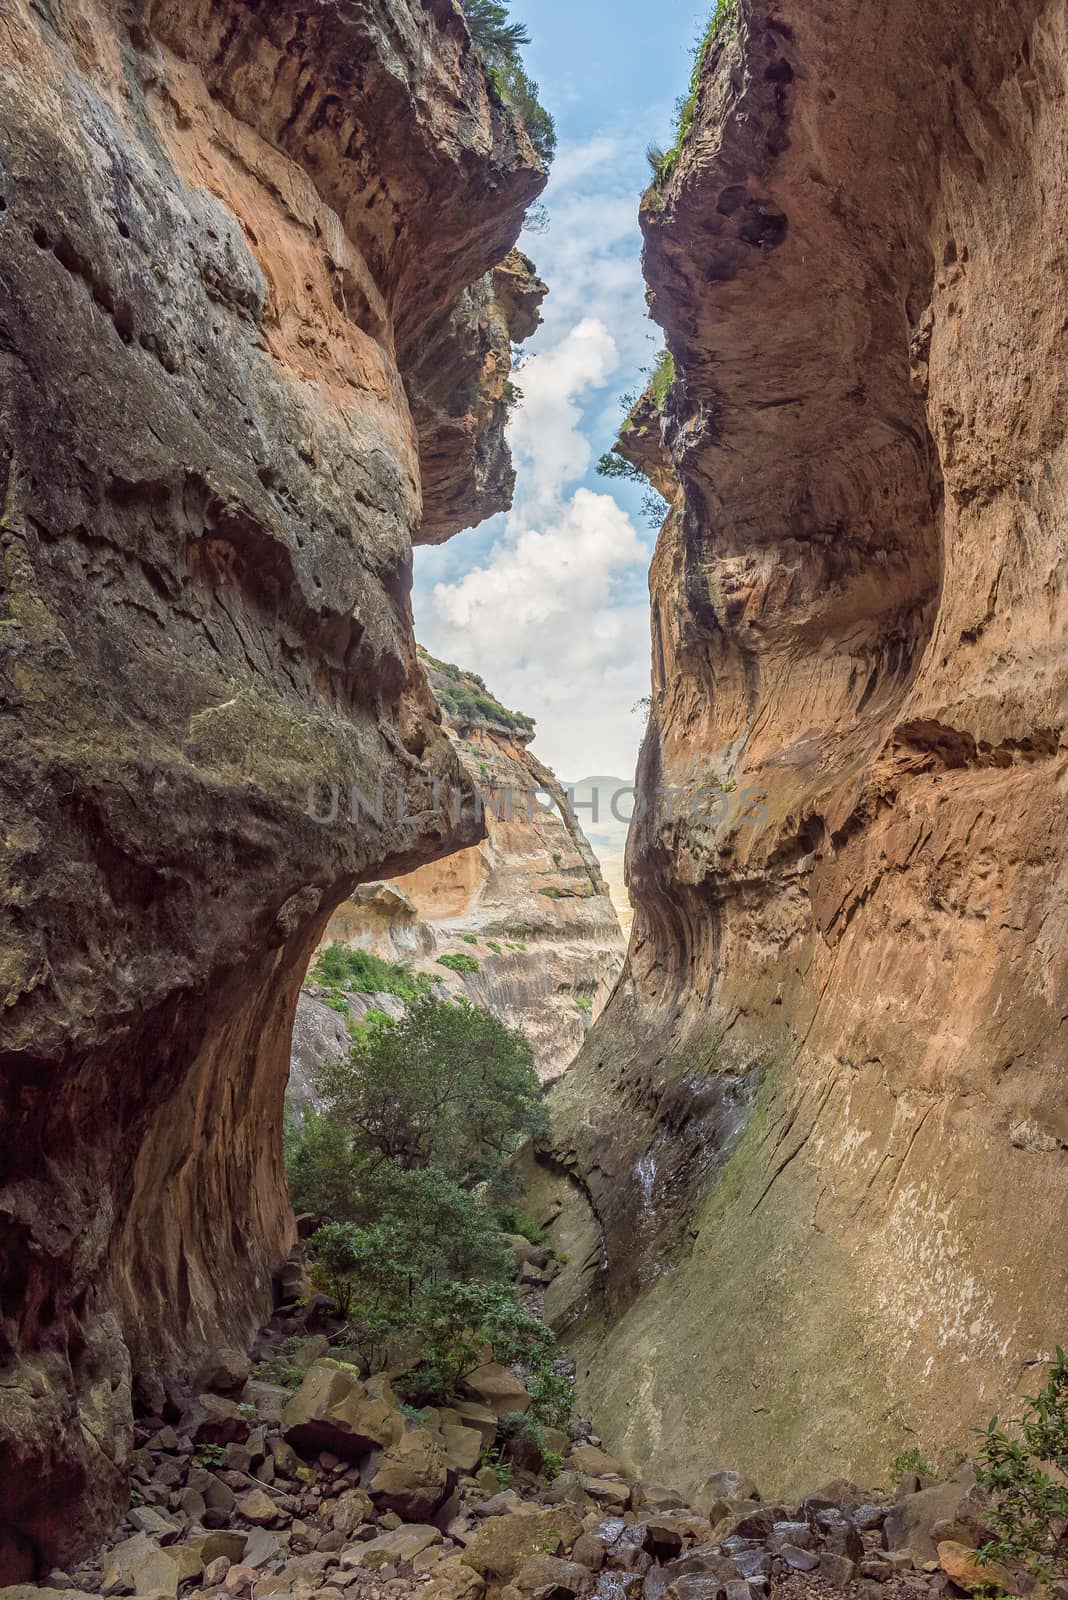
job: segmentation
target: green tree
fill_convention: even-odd
[[[520,117],[536,152],[546,165],[552,161],[556,145],[555,125],[551,116],[540,103],[538,86],[525,71],[520,51],[531,40],[524,25],[509,21],[507,7],[496,0],[462,0],[462,8],[472,40],[485,65],[488,79],[496,95]]]
[[[989,1519],[998,1537],[980,1550],[981,1561],[1019,1561],[1043,1584],[1068,1575],[1068,1359],[1058,1346],[1047,1386],[1038,1395],[1025,1399],[1023,1413],[1014,1426],[1018,1437],[1009,1436],[999,1425],[999,1417],[993,1417],[982,1437],[977,1483],[995,1499],[995,1509]]]
[[[571,1380],[558,1365],[559,1351],[554,1333],[541,1321],[530,1313],[512,1286],[448,1282],[421,1298],[416,1308],[415,1322],[423,1341],[424,1358],[412,1378],[432,1395],[445,1399],[452,1397],[461,1382],[483,1364],[487,1345],[497,1362],[524,1370],[536,1415],[553,1424],[564,1408],[570,1413]]]
[[[409,1171],[433,1167],[465,1188],[491,1177],[524,1138],[545,1128],[546,1117],[529,1042],[489,1013],[462,1000],[450,1002],[424,995],[411,1004],[402,1018],[383,1023],[355,1042],[347,1059],[325,1068],[319,1084],[330,1119],[350,1131],[353,1148],[369,1167],[386,1159]]]

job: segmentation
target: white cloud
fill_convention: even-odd
[[[579,488],[550,524],[519,528],[491,553],[491,559],[454,583],[437,584],[433,592],[432,650],[476,667],[503,701],[540,716],[539,751],[565,776],[576,777],[618,765],[620,749],[633,748],[638,729],[630,707],[645,690],[648,676],[648,615],[646,607],[620,602],[619,584],[647,555],[630,519],[610,496]]]
[[[583,317],[556,346],[530,357],[522,366],[516,378],[524,397],[513,421],[509,435],[521,477],[520,501],[525,513],[553,506],[566,485],[580,479],[591,465],[592,449],[580,430],[582,417],[576,401],[586,390],[602,386],[619,365],[615,343],[605,324],[595,319]]]
[[[562,776],[573,780],[594,772],[631,775],[644,718],[630,709],[649,689],[649,620],[644,595],[650,542],[610,491],[592,488],[591,463],[614,440],[621,390],[636,390],[658,344],[646,319],[636,212],[645,159],[637,142],[602,136],[560,149],[547,195],[550,231],[523,241],[550,286],[544,321],[516,378],[524,397],[508,430],[518,472],[515,507],[488,553],[466,545],[464,536],[426,555],[416,598],[417,636],[435,653],[478,672],[503,701],[538,720],[537,753]]]

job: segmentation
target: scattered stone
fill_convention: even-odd
[[[363,1545],[349,1549],[340,1557],[343,1571],[358,1568],[370,1571],[379,1571],[386,1566],[413,1559],[429,1547],[442,1543],[442,1534],[437,1527],[425,1524],[413,1524],[382,1534]]]
[[[508,1583],[531,1556],[542,1554],[562,1555],[568,1553],[583,1530],[579,1514],[571,1506],[554,1506],[540,1511],[532,1508],[486,1519],[472,1536],[460,1559],[483,1577],[502,1583]]]
[[[165,1551],[146,1534],[140,1533],[116,1546],[110,1553],[103,1579],[102,1592],[105,1596],[138,1595],[176,1596],[180,1579],[179,1563],[170,1551]]]
[[[166,1535],[173,1535],[180,1532],[180,1524],[173,1519],[152,1506],[136,1506],[131,1508],[127,1515],[127,1520],[139,1532],[151,1535],[158,1539]]]
[[[282,1429],[286,1442],[309,1459],[325,1449],[341,1459],[356,1460],[374,1449],[389,1445],[396,1436],[400,1420],[396,1411],[383,1400],[370,1397],[354,1369],[319,1361],[311,1366],[300,1389],[287,1404],[282,1414]]]
[[[330,1356],[331,1348],[329,1339],[323,1334],[312,1336],[298,1344],[293,1352],[291,1359],[294,1365],[306,1369],[317,1361]]]
[[[495,1441],[498,1425],[498,1416],[486,1406],[477,1401],[469,1400],[459,1400],[451,1410],[455,1410],[457,1422],[461,1425],[481,1432],[484,1448],[489,1448]]]
[[[449,1465],[459,1472],[471,1472],[476,1469],[485,1448],[483,1433],[478,1429],[459,1424],[455,1425],[445,1424],[440,1427]]]
[[[199,1391],[229,1394],[238,1393],[250,1378],[251,1364],[246,1354],[229,1347],[223,1347],[211,1354],[200,1367],[194,1380],[194,1388]]]
[[[794,1571],[809,1572],[816,1570],[820,1565],[820,1557],[813,1552],[787,1543],[778,1552],[787,1565]]]
[[[720,1498],[729,1501],[742,1500],[760,1501],[762,1497],[753,1480],[740,1472],[728,1470],[713,1472],[689,1500],[695,1509],[707,1514],[712,1504]]]
[[[418,1522],[428,1520],[445,1499],[449,1486],[449,1467],[444,1448],[438,1437],[425,1429],[415,1428],[403,1433],[399,1439],[383,1452],[379,1466],[368,1487],[375,1502],[407,1520]]]
[[[957,1587],[970,1594],[980,1589],[993,1588],[1009,1595],[1018,1592],[1018,1584],[1012,1573],[1004,1566],[995,1562],[984,1564],[980,1562],[976,1551],[953,1541],[944,1541],[937,1546],[938,1561],[941,1568]]]
[[[584,1493],[600,1505],[624,1510],[630,1505],[630,1486],[624,1482],[616,1479],[582,1477],[581,1482]]]
[[[436,1565],[425,1593],[429,1600],[481,1600],[486,1588],[485,1580],[466,1563],[460,1555],[446,1557]]]
[[[495,1362],[488,1362],[478,1368],[465,1379],[465,1387],[479,1404],[499,1418],[514,1413],[525,1414],[531,1403],[530,1395],[524,1386],[509,1369]]]
[[[582,1474],[595,1478],[623,1476],[623,1469],[620,1463],[613,1457],[597,1447],[587,1444],[577,1444],[570,1451],[569,1464]]]
[[[937,1559],[937,1549],[931,1534],[936,1523],[953,1519],[968,1492],[967,1485],[949,1480],[898,1498],[887,1514],[884,1526],[887,1548],[896,1550],[912,1549],[921,1561]]]
[[[251,1568],[239,1564],[229,1568],[225,1578],[223,1586],[227,1595],[236,1600],[241,1596],[251,1593],[253,1584],[257,1581],[257,1573]]]
[[[844,1588],[858,1577],[858,1567],[856,1562],[846,1555],[831,1551],[824,1551],[819,1558],[819,1570],[822,1577],[838,1588]]]
[[[214,1588],[222,1585],[231,1567],[231,1563],[227,1557],[222,1556],[216,1558],[209,1564],[204,1567],[202,1578],[202,1584],[204,1588]]]
[[[589,1569],[575,1561],[568,1561],[552,1555],[541,1554],[528,1558],[514,1579],[516,1589],[522,1594],[531,1596],[535,1600],[565,1600],[565,1596],[585,1596],[593,1590],[595,1580]]]
[[[237,1498],[235,1509],[239,1516],[256,1526],[269,1527],[275,1524],[280,1514],[280,1506],[278,1500],[272,1498],[262,1489],[253,1489]]]
[[[214,1444],[218,1445],[243,1444],[247,1439],[251,1430],[250,1422],[234,1401],[212,1393],[202,1393],[190,1403],[182,1422],[195,1445]]]

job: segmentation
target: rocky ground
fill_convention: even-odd
[[[417,1410],[398,1401],[387,1373],[363,1378],[336,1337],[314,1330],[323,1310],[316,1296],[309,1305],[274,1319],[251,1354],[221,1350],[188,1386],[154,1375],[137,1379],[131,1508],[95,1558],[67,1573],[54,1571],[41,1583],[0,1590],[0,1600],[76,1600],[82,1595],[173,1600],[387,1600],[420,1593],[430,1600],[585,1600],[815,1600],[844,1593],[862,1600],[916,1600],[970,1593],[991,1581],[991,1571],[976,1568],[974,1550],[984,1537],[983,1506],[967,1465],[945,1482],[904,1478],[894,1499],[836,1480],[797,1504],[769,1503],[741,1473],[717,1470],[689,1496],[625,1472],[584,1424],[577,1442],[550,1428],[545,1442],[563,1461],[550,1482],[537,1447],[506,1433],[499,1419],[526,1410],[530,1399],[517,1375],[489,1361],[470,1377],[453,1406]]]

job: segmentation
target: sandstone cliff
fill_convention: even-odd
[[[512,476],[502,435],[508,341],[530,323],[540,290],[510,246],[545,177],[521,128],[496,102],[452,0],[296,0],[282,7],[245,0],[12,0],[0,17],[0,710],[5,734],[0,835],[0,1302],[0,1584],[63,1559],[109,1521],[124,1496],[132,1366],[181,1372],[214,1340],[243,1343],[271,1305],[271,1268],[291,1243],[279,1138],[293,1012],[304,969],[330,914],[359,881],[401,871],[480,838],[478,819],[418,811],[415,821],[358,829],[311,820],[307,789],[456,780],[458,765],[416,661],[408,600],[412,538],[438,539],[507,502]]]
[[[479,680],[424,655],[423,660],[463,770],[465,789],[485,795],[486,837],[481,843],[385,883],[362,885],[331,919],[323,940],[348,943],[421,971],[525,1033],[533,1048],[542,1080],[558,1077],[573,1059],[605,1003],[622,968],[625,945],[618,918],[595,857],[555,775],[527,749],[534,731],[529,719],[508,712]],[[337,1033],[314,1000],[306,996],[298,1066],[306,1076],[319,1045],[336,1048]],[[443,956],[477,964],[477,971],[452,971],[440,961]]]
[[[910,0],[746,0],[705,54],[689,136],[641,208],[651,300],[679,373],[656,424],[623,442],[674,499],[653,564],[653,710],[639,765],[650,818],[632,834],[628,874],[637,911],[627,976],[579,1060],[555,1092],[556,1143],[536,1179],[544,1206],[565,1201],[557,1239],[572,1259],[547,1308],[570,1332],[584,1394],[611,1443],[671,1482],[712,1463],[752,1471],[775,1492],[836,1472],[877,1479],[903,1444],[959,1443],[1015,1392],[1024,1368],[1064,1338],[1068,1130],[1063,1028],[1068,1009],[1062,798],[1066,781],[1068,293],[1063,219],[1068,205],[1068,20],[1054,0],[981,0],[928,7]],[[686,797],[718,781],[727,818],[693,819]],[[735,798],[753,784],[767,796],[747,820]],[[657,787],[682,789],[670,816]]]

